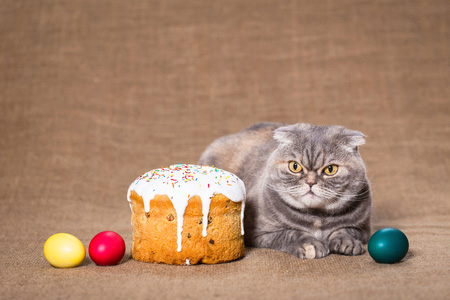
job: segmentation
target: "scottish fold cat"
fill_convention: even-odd
[[[244,181],[247,189],[247,198],[245,214],[245,241],[248,246],[277,249],[304,258],[322,258],[331,253],[350,255],[361,255],[364,251],[363,243],[367,243],[370,233],[371,193],[364,164],[357,148],[365,142],[365,137],[362,133],[339,126],[318,126],[307,124],[290,125],[274,123],[260,123],[233,135],[220,138],[207,147],[199,160],[199,164],[212,165],[234,173]]]

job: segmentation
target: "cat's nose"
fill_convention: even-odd
[[[312,172],[308,172],[306,176],[306,182],[310,187],[310,188],[317,183],[316,181],[316,177]]]
[[[307,181],[307,183],[310,187],[310,188],[314,185],[318,183],[314,181]]]

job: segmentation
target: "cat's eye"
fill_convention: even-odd
[[[289,170],[294,173],[298,173],[302,171],[302,166],[298,163],[294,161],[290,161],[289,164]]]
[[[334,164],[327,166],[323,169],[323,173],[329,176],[336,174],[338,170],[338,166]]]

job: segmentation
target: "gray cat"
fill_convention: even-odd
[[[234,173],[244,181],[247,189],[247,198],[245,214],[245,241],[248,246],[277,249],[304,258],[321,258],[333,253],[348,255],[361,255],[364,251],[363,243],[367,242],[370,232],[371,192],[364,165],[357,148],[365,143],[365,136],[359,132],[349,130],[339,126],[316,126],[308,124],[300,124],[290,125],[274,123],[260,123],[233,135],[222,137],[212,143],[201,156],[199,164],[212,165]]]

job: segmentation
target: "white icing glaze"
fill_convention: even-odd
[[[177,164],[164,168],[156,169],[148,172],[137,178],[129,187],[127,197],[131,207],[130,192],[134,191],[143,198],[145,212],[150,212],[150,201],[157,195],[167,195],[171,201],[177,214],[177,251],[180,252],[181,248],[184,212],[188,204],[188,200],[194,196],[200,196],[202,201],[203,226],[202,235],[207,236],[208,215],[210,207],[211,199],[215,194],[222,194],[234,202],[242,202],[241,213],[241,234],[244,234],[243,217],[244,219],[245,198],[246,192],[244,184],[237,176],[229,172],[213,167],[181,164]]]

